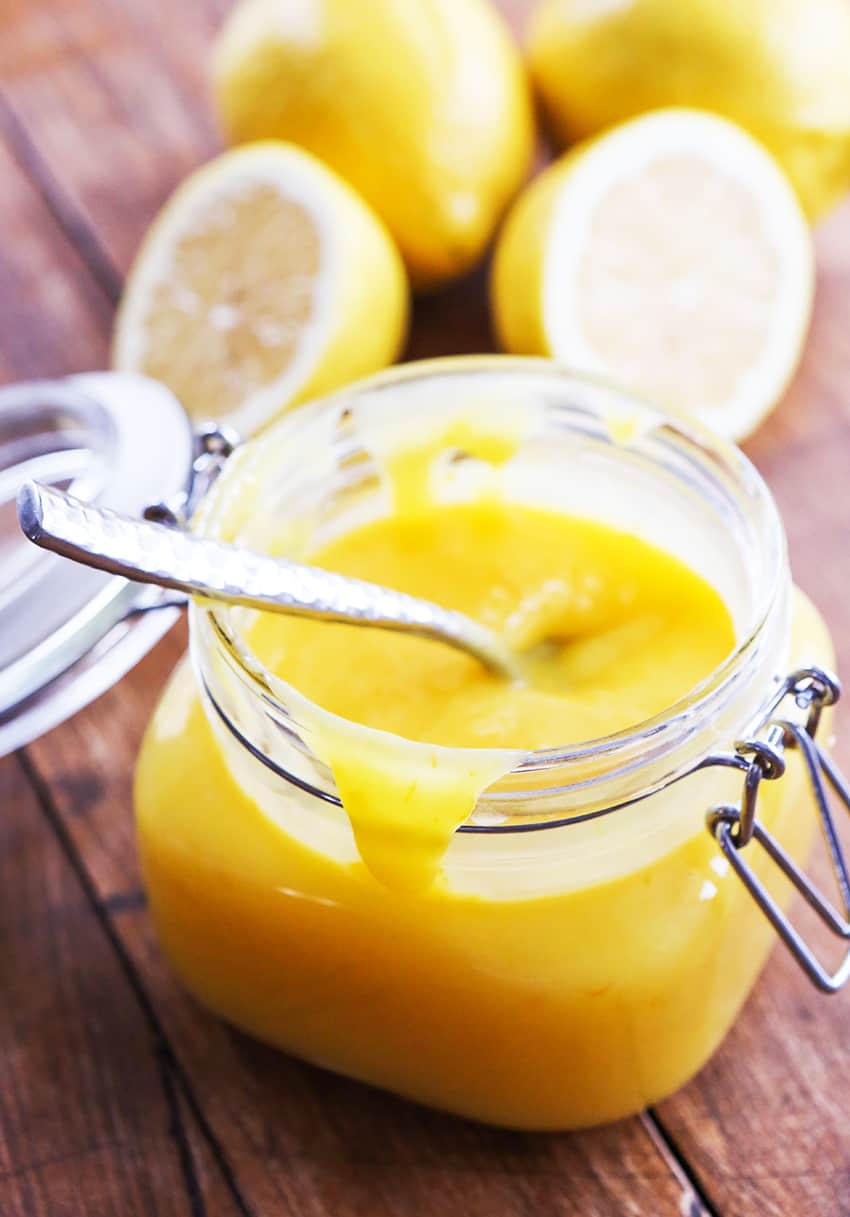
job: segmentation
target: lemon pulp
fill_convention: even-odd
[[[515,354],[546,354],[624,385],[666,410],[685,412],[729,438],[744,439],[778,401],[799,360],[811,312],[814,265],[810,232],[790,184],[767,152],[744,131],[714,114],[671,108],[641,116],[577,147],[547,169],[518,199],[498,240],[492,283],[493,311],[502,345]]]
[[[280,143],[259,143],[218,156],[183,183],[154,222],[129,273],[116,324],[112,359],[117,369],[150,375],[169,386],[194,419],[226,421],[244,435],[254,433],[291,404],[389,364],[398,354],[406,329],[408,288],[401,259],[382,223],[343,181],[302,149]]]
[[[250,183],[236,197],[211,199],[209,207],[196,218],[197,231],[188,234],[174,251],[170,274],[152,291],[145,372],[170,386],[190,413],[198,418],[216,401],[220,415],[232,415],[248,397],[283,375],[297,353],[300,336],[315,318],[322,239],[315,221],[302,203],[281,196],[274,186]],[[209,326],[209,336],[202,361],[198,357],[198,332]]]

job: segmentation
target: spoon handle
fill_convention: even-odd
[[[493,672],[513,678],[518,676],[515,658],[499,636],[463,614],[401,592],[318,568],[264,555],[156,523],[132,518],[82,501],[53,488],[28,481],[18,494],[18,518],[24,534],[35,544],[89,566],[139,582],[149,583],[228,604],[417,634],[440,640],[472,655]]]

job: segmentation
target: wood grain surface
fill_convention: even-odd
[[[850,1061],[850,997],[819,998],[780,949],[722,1049],[696,1080],[653,1113],[604,1129],[556,1137],[507,1134],[442,1116],[306,1066],[248,1040],[197,1008],[172,978],[153,939],[134,852],[130,789],[133,760],[145,719],[186,640],[179,626],[124,682],[78,716],[0,766],[0,1167],[1,1217],[233,1217],[400,1217],[415,1213],[480,1217],[845,1217],[850,1214],[850,1113],[844,1076]],[[130,259],[152,215],[181,177],[216,150],[217,140],[205,94],[205,52],[227,0],[4,0],[0,6],[0,374],[6,381],[106,366],[111,313]],[[802,369],[782,406],[747,448],[781,502],[797,579],[818,603],[834,630],[844,672],[850,670],[850,214],[850,204],[833,213],[818,232],[819,280],[814,324]],[[417,303],[409,357],[492,349],[482,270],[439,296]],[[839,717],[839,758],[850,765],[850,713]],[[505,0],[501,5],[518,29],[529,4]]]

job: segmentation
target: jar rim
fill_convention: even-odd
[[[322,412],[342,408],[354,397],[416,381],[439,380],[442,376],[511,375],[545,378],[555,389],[583,386],[598,389],[635,408],[650,412],[656,419],[652,431],[665,434],[665,440],[720,468],[761,514],[763,529],[761,540],[769,574],[740,639],[718,667],[664,711],[616,732],[575,744],[532,750],[506,776],[517,776],[607,760],[625,754],[668,751],[691,730],[695,721],[703,721],[725,705],[760,637],[782,590],[783,573],[788,569],[785,534],[775,500],[757,469],[740,449],[688,417],[654,407],[639,396],[606,380],[543,358],[485,355],[446,357],[416,361],[387,369],[297,408],[264,431],[263,445],[289,429],[306,426]],[[285,698],[293,689],[263,665],[229,623],[230,610],[223,606],[191,604],[192,633],[202,630],[220,646],[231,670],[272,712],[293,723]],[[571,823],[616,809],[612,805],[604,810],[535,825],[464,825],[459,831],[512,831]],[[213,696],[214,708],[240,741],[256,755],[257,750],[228,721],[226,713]],[[567,783],[561,787],[519,792],[521,796],[552,795],[557,790],[578,790],[583,783]],[[694,769],[693,763],[669,774],[665,781],[642,792],[642,798]],[[484,795],[488,801],[518,798],[517,792],[497,792],[498,784]],[[311,792],[335,804],[341,801],[312,786]],[[488,748],[487,753],[517,754],[515,749]],[[315,762],[322,764],[293,730],[294,736]],[[470,755],[483,749],[459,748]]]

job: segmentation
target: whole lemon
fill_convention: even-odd
[[[521,58],[503,21],[484,0],[241,0],[219,36],[213,55],[213,86],[224,129],[235,143],[272,137],[293,142],[311,151],[355,187],[385,222],[401,251],[416,287],[433,286],[465,272],[480,258],[504,209],[525,178],[533,156],[534,130],[530,91]]]
[[[541,0],[533,15],[529,31],[528,50],[534,80],[555,132],[568,143],[649,109],[679,105],[710,109],[736,121],[768,147],[793,181],[808,216],[817,217],[850,185],[850,3],[846,0],[626,0]]]

